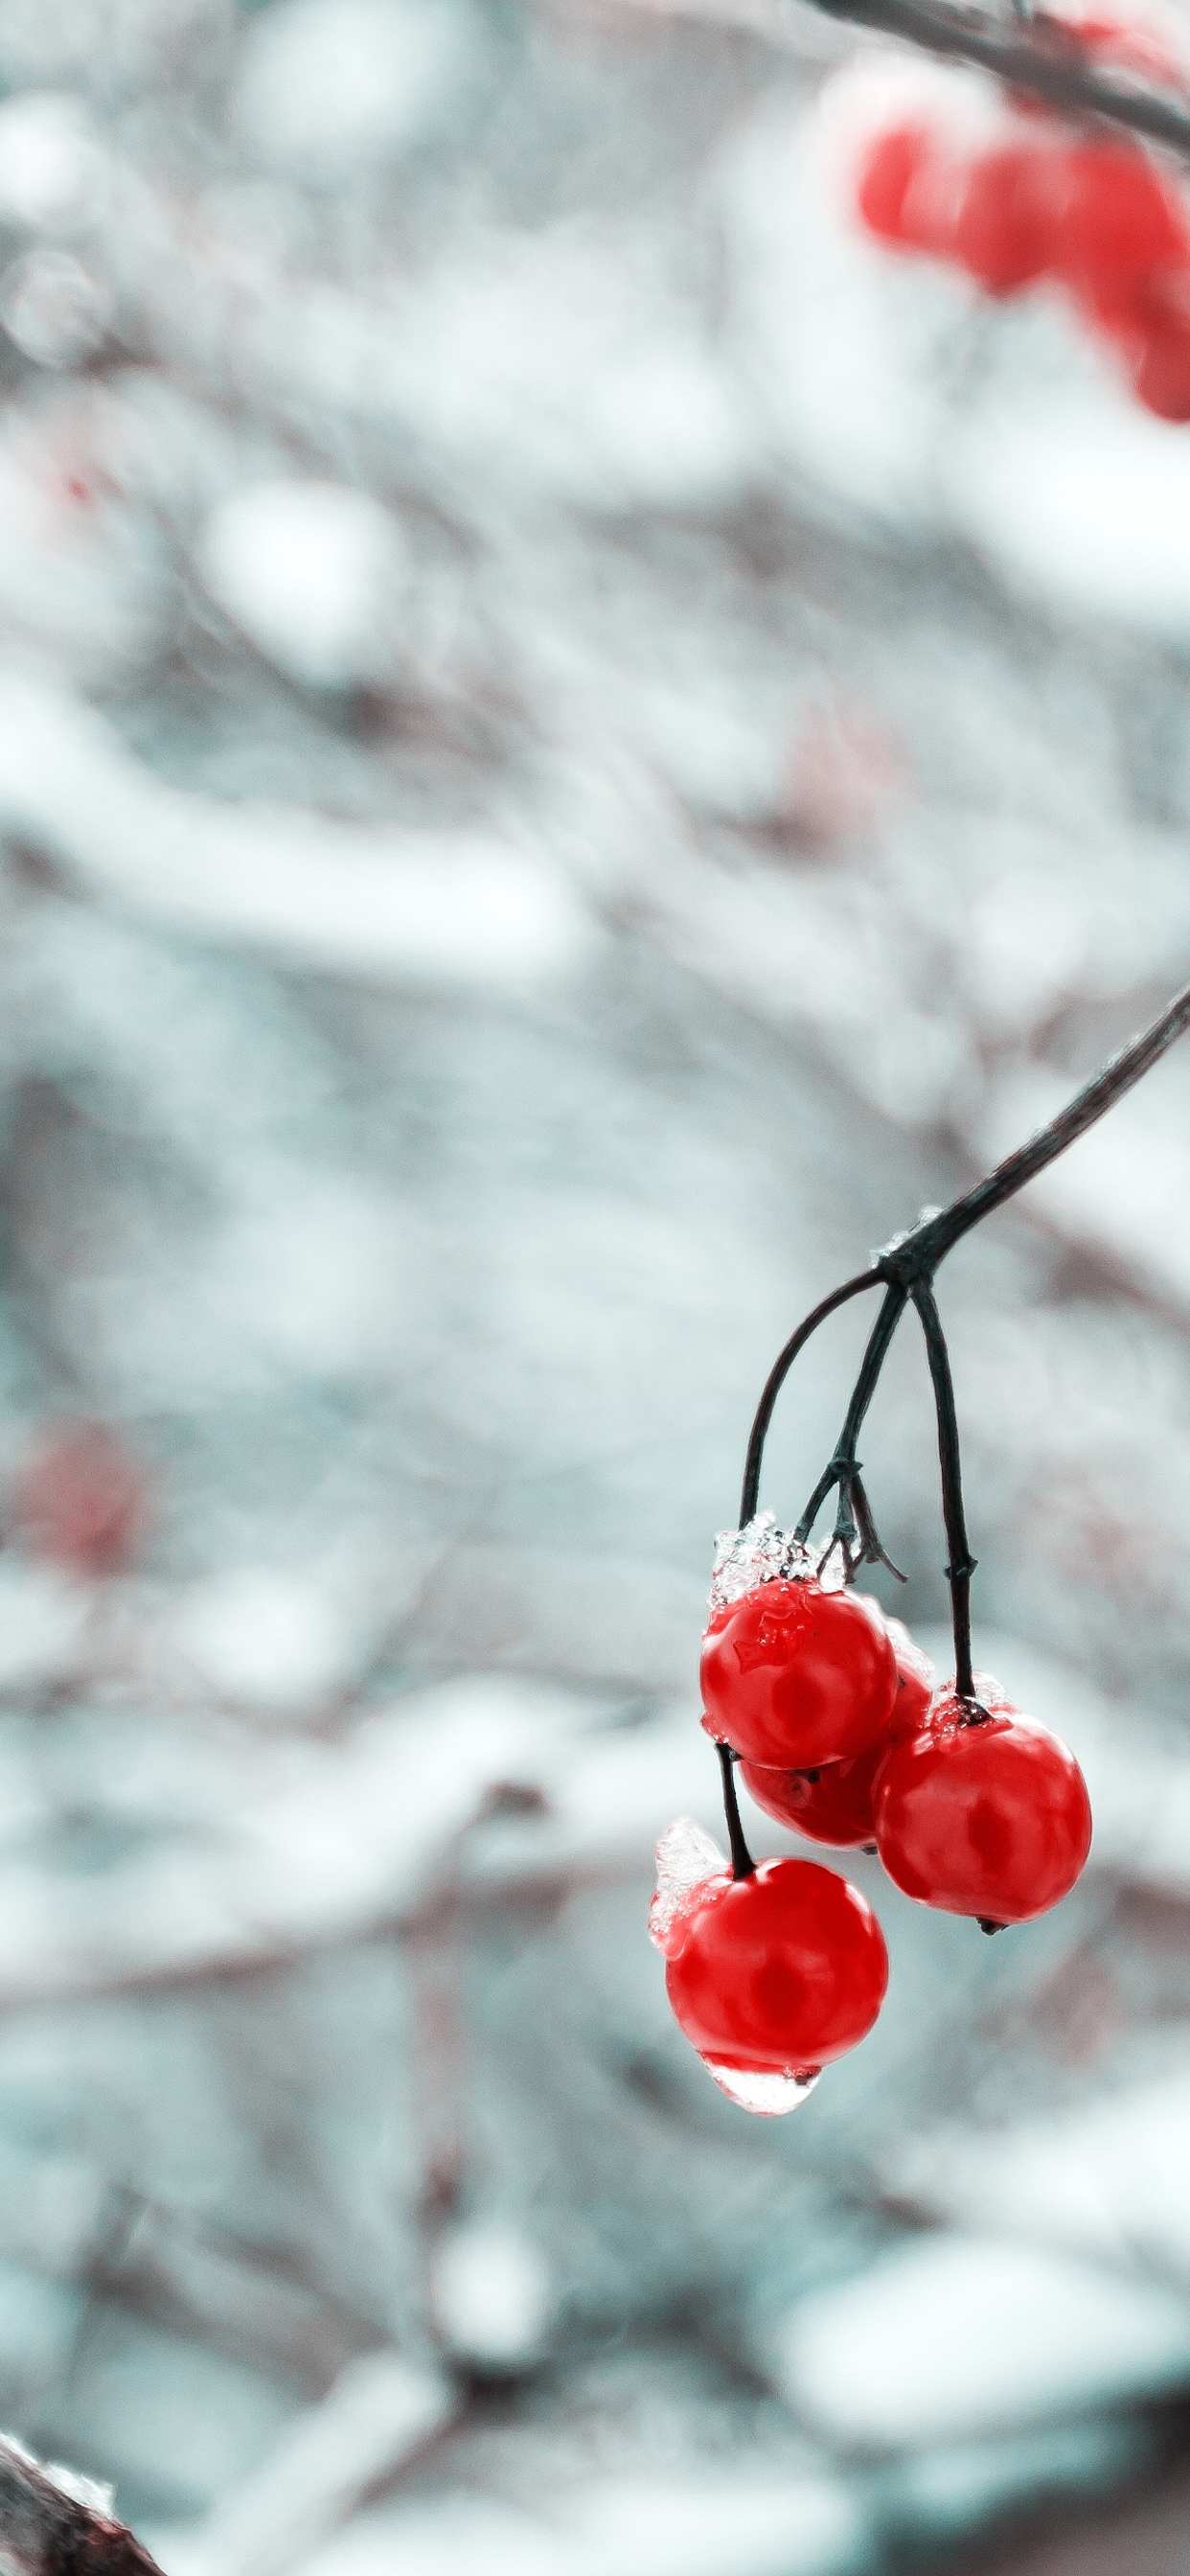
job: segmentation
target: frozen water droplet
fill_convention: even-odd
[[[869,1261],[873,1266],[886,1256],[898,1250],[920,1230],[943,1212],[940,1206],[928,1204],[921,1207],[912,1225],[897,1232],[883,1245],[869,1251]]]
[[[977,1671],[972,1675],[975,1698],[980,1707],[988,1711],[1005,1710],[1015,1715],[1020,1713],[1004,1686],[991,1674]],[[953,1676],[935,1691],[933,1704],[936,1711],[955,1699],[955,1680]]]
[[[815,2088],[820,2078],[821,2069],[773,2072],[739,2069],[704,2058],[703,2062],[719,2089],[741,2108],[760,2116],[775,2117],[784,2116],[801,2105]]]
[[[727,1859],[712,1837],[690,1817],[682,1817],[665,1829],[656,1846],[657,1887],[649,1909],[648,1930],[654,1945],[667,1958],[676,1956],[682,1945],[695,1894],[717,1878],[730,1885]]]
[[[821,1545],[806,1546],[777,1527],[773,1512],[765,1510],[738,1531],[723,1531],[716,1536],[709,1609],[712,1615],[769,1581],[815,1578],[828,1590],[842,1588],[846,1580],[846,1565],[842,1550],[830,1538]]]

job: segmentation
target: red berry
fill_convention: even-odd
[[[864,154],[857,181],[857,206],[862,221],[870,231],[883,240],[911,247],[921,247],[908,225],[908,201],[911,188],[924,172],[934,149],[925,127],[909,125],[888,130],[874,138]]]
[[[1174,423],[1190,422],[1190,323],[1171,320],[1146,335],[1133,369],[1132,386],[1140,402],[1157,416]]]
[[[1072,1753],[1049,1731],[999,1698],[979,1723],[965,1723],[962,1706],[950,1691],[937,1701],[925,1725],[891,1752],[881,1774],[875,1801],[876,1835],[884,1867],[903,1892],[934,1907],[999,1926],[1031,1919],[1055,1905],[1074,1885],[1086,1860],[1091,1838],[1091,1813],[1085,1783]]]
[[[888,1957],[878,1921],[864,1897],[844,1879],[815,1863],[783,1857],[762,1862],[748,1879],[713,1878],[688,1912],[681,1946],[667,1959],[666,1984],[671,2006],[686,2036],[711,2065],[760,2073],[805,2074],[842,2055],[867,2034],[878,2014],[888,1981]]]
[[[1084,280],[1102,285],[1185,260],[1190,243],[1186,213],[1177,195],[1143,153],[1124,144],[1089,143],[1071,147],[1062,155],[1061,192],[1055,215],[1053,267],[1077,289]]]
[[[96,1577],[119,1573],[133,1561],[147,1515],[146,1475],[115,1433],[102,1422],[80,1421],[64,1427],[18,1471],[5,1517],[7,1529],[31,1554],[79,1573]]]
[[[855,1759],[804,1771],[741,1763],[739,1773],[755,1803],[770,1816],[814,1840],[836,1848],[859,1847],[874,1840],[873,1796],[876,1777],[890,1749],[883,1731],[870,1748]]]
[[[797,1771],[742,1763],[740,1773],[752,1797],[766,1813],[817,1841],[838,1848],[870,1845],[874,1836],[874,1797],[878,1778],[892,1746],[919,1727],[929,1706],[934,1668],[897,1619],[886,1622],[896,1658],[898,1687],[888,1719],[871,1745],[854,1760],[831,1763],[819,1770]]]
[[[1062,155],[1034,146],[1006,145],[981,153],[969,167],[955,210],[951,254],[991,295],[1008,295],[1041,277],[1052,265],[1057,227]]]
[[[701,1672],[706,1728],[716,1739],[731,1744],[746,1761],[783,1768],[810,1768],[856,1755],[872,1742],[890,1712],[898,1682],[893,1649],[877,1603],[849,1591],[825,1592],[815,1580],[770,1581],[736,1601],[711,1621],[704,1641]]]

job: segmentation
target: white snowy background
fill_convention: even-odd
[[[713,1532],[733,1518],[750,1409],[778,1344],[819,1294],[1031,1128],[1190,971],[1190,435],[1146,418],[1046,293],[1000,308],[860,240],[845,219],[847,140],[883,101],[986,116],[985,94],[777,0],[266,0],[0,0],[0,1277],[0,1499],[59,1424],[105,1421],[143,1476],[146,1535],[126,1571],[93,1583],[46,1560],[7,1504],[0,1567],[0,2424],[114,2489],[171,2576],[884,2576],[981,2566],[1066,2576],[1182,2568],[1190,2536],[1190,1053],[1173,1057],[1060,1167],[959,1250],[942,1278],[966,1442],[980,1660],[1080,1751],[1098,1808],[1092,1867],[1055,1917],[998,1941],[910,1906],[860,1857],[894,1957],[881,2024],[790,2122],[751,2122],[722,2101],[671,2022],[643,1926],[655,1833],[681,1811],[716,1826],[716,1775],[693,1690]],[[907,1327],[865,1436],[867,1480],[915,1628],[944,1657],[943,1549],[926,1379]],[[832,1444],[865,1326],[852,1308],[787,1391],[764,1499],[793,1518]]]

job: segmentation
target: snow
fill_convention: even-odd
[[[333,483],[275,479],[248,484],[222,501],[208,519],[200,537],[196,560],[209,591],[264,652],[301,680],[323,687],[342,687],[383,673],[385,645],[407,576],[400,531],[389,513],[367,494]]]
[[[436,2321],[449,2352],[492,2373],[515,2372],[530,2366],[540,2358],[552,2319],[554,2301],[549,2267],[541,2251],[524,2232],[505,2221],[479,2218],[447,2230],[436,2243],[431,2260],[431,2295]]]
[[[101,720],[52,688],[7,675],[0,678],[0,815],[70,868],[82,883],[139,913],[223,941],[393,980],[506,986],[570,971],[589,946],[590,925],[573,892],[546,860],[490,831],[443,833],[342,827],[313,814],[228,804],[166,787],[121,749]]]
[[[1155,2397],[1183,2386],[1190,2372],[1190,2298],[1161,2282],[1127,2277],[1047,2249],[942,2231],[908,2239],[857,2278],[812,2294],[797,2306],[780,2336],[778,2365],[787,2401],[818,2431],[846,2444],[894,2450],[963,2439],[979,2432],[1027,2425],[1111,2402]]]
[[[727,1859],[713,1840],[691,1817],[681,1817],[664,1830],[656,1845],[656,1889],[650,1905],[648,1924],[649,1936],[664,1957],[675,1956],[680,1949],[693,1908],[691,1900],[727,1871]]]
[[[270,161],[302,171],[312,167],[325,178],[366,159],[409,148],[441,112],[464,67],[473,30],[468,12],[453,0],[284,0],[253,27],[245,47],[236,108],[244,133]]]

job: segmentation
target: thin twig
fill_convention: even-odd
[[[956,1665],[955,1686],[956,1696],[974,1711],[976,1705],[972,1672],[970,1620],[970,1580],[976,1564],[969,1549],[962,1492],[960,1449],[953,1384],[946,1341],[933,1291],[926,1281],[918,1280],[912,1293],[924,1333],[936,1407],[943,1510],[949,1560],[945,1570],[950,1588]]]
[[[1042,15],[1023,28],[981,10],[946,5],[946,0],[813,0],[824,15],[909,40],[918,47],[943,58],[970,62],[990,71],[1014,88],[1025,90],[1067,115],[1100,117],[1169,147],[1190,160],[1190,111],[1169,99],[1120,82],[1094,69],[1076,38]]]
[[[880,1274],[871,1266],[825,1298],[805,1319],[782,1350],[769,1375],[752,1426],[746,1458],[740,1509],[740,1527],[744,1527],[756,1513],[764,1445],[778,1393],[802,1348],[825,1319],[849,1298],[880,1283]]]
[[[872,1330],[834,1456],[824,1470],[794,1533],[802,1544],[808,1539],[821,1505],[834,1484],[840,1487],[840,1506],[850,1507],[859,1470],[856,1458],[858,1436],[869,1405],[876,1390],[882,1366],[905,1305],[907,1293],[902,1286],[890,1284]]]
[[[764,1446],[777,1396],[796,1357],[826,1317],[863,1289],[883,1284],[886,1295],[867,1344],[836,1450],[819,1479],[795,1535],[804,1542],[828,1492],[838,1484],[841,1508],[835,1534],[842,1547],[848,1577],[865,1559],[889,1562],[877,1538],[855,1455],[856,1441],[906,1301],[911,1298],[922,1322],[935,1394],[955,1640],[957,1693],[975,1708],[971,1671],[969,1589],[973,1569],[964,1520],[957,1421],[947,1347],[932,1285],[937,1268],[963,1236],[1056,1160],[1152,1068],[1190,1024],[1190,984],[1181,990],[1147,1028],[1121,1048],[1055,1117],[972,1188],[895,1240],[870,1266],[819,1303],[787,1342],[767,1380],[750,1433],[742,1494],[741,1527],[754,1517],[758,1505]],[[857,1511],[861,1548],[853,1553]]]

